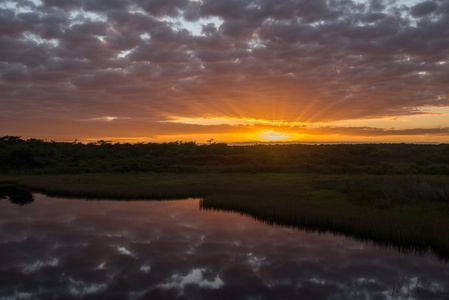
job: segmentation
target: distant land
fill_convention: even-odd
[[[205,145],[192,142],[146,143],[114,143],[102,140],[90,143],[45,141],[37,139],[22,139],[18,136],[2,136],[0,140],[0,168],[3,173],[34,174],[44,174],[126,172],[198,173],[211,172],[234,172],[265,173],[270,172],[340,174],[412,174],[449,175],[449,144],[319,144],[261,143],[243,146],[231,145],[211,141]]]

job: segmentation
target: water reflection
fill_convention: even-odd
[[[381,249],[343,237],[326,234],[309,233],[291,228],[270,226],[237,214],[199,210],[198,200],[156,202],[144,201],[125,202],[70,200],[35,195],[35,205],[19,207],[0,200],[0,299],[251,299],[390,299],[447,299],[449,271],[447,265],[431,256],[401,255],[390,249]]]
[[[415,239],[404,242],[404,240],[396,241],[391,239],[384,239],[380,238],[374,239],[372,235],[366,235],[366,232],[358,233],[351,230],[342,230],[342,227],[336,229],[330,224],[315,222],[308,220],[302,220],[299,218],[293,221],[288,219],[293,215],[289,212],[289,215],[283,215],[281,208],[281,213],[274,207],[270,209],[270,212],[274,212],[271,216],[270,213],[259,214],[251,209],[255,207],[250,205],[250,209],[244,205],[241,207],[237,206],[229,208],[221,203],[214,203],[208,200],[200,200],[200,209],[207,211],[219,211],[239,214],[271,226],[276,226],[287,227],[305,231],[311,233],[338,235],[342,235],[348,237],[356,239],[360,242],[369,243],[377,247],[386,248],[392,248],[403,254],[414,253],[422,255],[430,253],[436,255],[439,259],[449,261],[449,255],[447,251],[444,247],[437,248],[432,244],[421,243]],[[269,209],[263,208],[267,212]],[[275,214],[275,218],[271,217]],[[357,228],[356,224],[353,228]],[[442,249],[444,251],[437,251]]]

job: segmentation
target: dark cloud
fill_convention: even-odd
[[[411,7],[411,15],[414,17],[422,17],[431,13],[437,9],[438,5],[438,4],[433,1],[424,1],[426,2],[422,2]]]
[[[188,0],[136,0],[137,4],[149,14],[157,17],[162,16],[166,16],[175,17],[179,15],[181,10],[182,11],[188,6],[189,2]]]
[[[376,11],[376,12],[385,10],[386,8],[385,1],[383,0],[374,0],[370,2],[370,10],[372,11]]]
[[[276,119],[288,121],[314,122],[383,117],[414,114],[420,106],[449,106],[448,91],[449,4],[445,1],[425,1],[410,7],[391,1],[371,1],[366,5],[351,0],[225,1],[208,0],[198,1],[179,0],[123,1],[63,1],[45,0],[40,3],[8,0],[0,6],[0,83],[2,87],[0,105],[7,116],[32,113],[29,109],[41,106],[42,123],[48,118],[88,119],[91,115],[104,116],[104,112],[96,110],[110,104],[111,116],[127,112],[129,118],[141,117],[144,113],[150,119],[162,116],[255,118]]]
[[[74,0],[42,0],[42,3],[43,2],[45,7],[56,7],[66,9],[71,9],[79,7],[80,1]]]
[[[388,129],[384,129],[369,127],[320,127],[322,128],[305,129],[301,129],[300,132],[310,134],[316,134],[325,135],[336,134],[344,136],[388,136],[403,135],[407,136],[420,135],[449,135],[449,128],[438,128],[426,129],[422,128],[406,129],[398,130]]]

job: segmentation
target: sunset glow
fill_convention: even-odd
[[[261,133],[257,135],[260,138],[264,141],[288,141],[291,137],[291,135],[289,135],[284,132],[266,131],[265,132],[261,132]]]
[[[449,143],[449,56],[448,52],[449,2],[444,0],[421,1],[417,0],[369,1],[360,0],[275,1],[99,1],[91,2],[27,1],[7,0],[0,3],[0,22],[8,25],[1,31],[0,68],[0,134],[60,141],[93,141],[102,139],[120,142],[162,142],[180,140],[203,143],[212,138],[218,142],[232,143],[285,142],[403,142]]]

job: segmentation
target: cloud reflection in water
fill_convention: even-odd
[[[0,201],[0,300],[33,298],[82,299],[190,299],[194,298],[211,299],[289,299],[293,298],[326,299],[332,295],[333,299],[363,299],[369,296],[374,299],[437,299],[449,291],[449,271],[446,264],[431,256],[401,255],[391,249],[381,249],[348,238],[326,234],[307,233],[296,229],[267,225],[237,214],[199,210],[198,200],[167,201],[163,202],[139,201],[130,202],[69,200],[35,195],[35,204],[19,207],[5,201]]]

